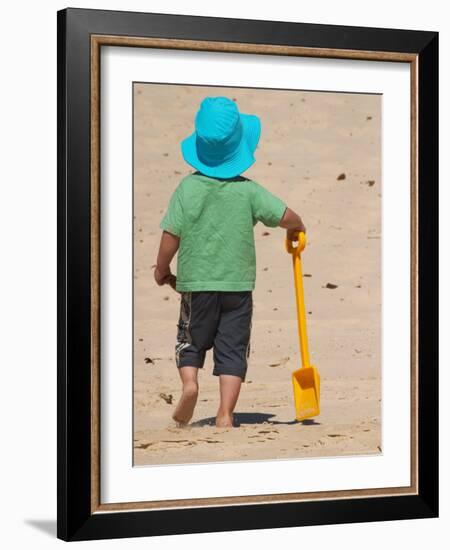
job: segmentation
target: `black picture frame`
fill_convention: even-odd
[[[69,8],[58,12],[58,91],[58,362],[57,385],[57,537],[66,541],[269,528],[438,517],[438,36],[437,32],[174,15],[78,9]],[[91,35],[155,38],[303,47],[358,52],[397,52],[414,55],[417,59],[417,78],[418,304],[417,326],[418,332],[418,492],[413,495],[382,496],[375,498],[347,498],[311,501],[106,512],[92,510],[92,484],[96,482],[92,467],[91,363],[94,350],[91,335],[91,266],[93,260],[91,246]]]

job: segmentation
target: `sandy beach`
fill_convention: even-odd
[[[381,426],[381,96],[371,95],[148,84],[134,84],[134,466],[368,454],[382,453]],[[284,250],[284,230],[256,224],[257,273],[249,368],[235,412],[237,427],[220,429],[213,424],[218,405],[218,377],[212,375],[212,352],[199,373],[200,396],[190,427],[178,429],[171,417],[181,392],[181,381],[173,358],[179,310],[179,295],[168,286],[158,287],[152,278],[160,236],[159,224],[171,195],[181,179],[193,170],[182,159],[179,142],[193,131],[193,120],[200,102],[206,95],[223,95],[236,99],[240,112],[258,114],[263,125],[255,163],[244,175],[262,184],[301,215],[307,227],[308,245],[302,256],[311,361],[321,374],[321,415],[306,422],[295,422],[291,373],[301,366],[291,258]],[[176,273],[176,260],[171,269]]]

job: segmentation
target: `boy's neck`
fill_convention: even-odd
[[[195,171],[192,175],[197,175],[211,179],[213,179],[221,181],[244,181],[249,179],[241,175],[239,175],[229,178],[224,178],[209,176],[199,171]]]

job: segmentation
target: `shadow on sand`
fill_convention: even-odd
[[[320,425],[320,422],[318,422],[313,419],[309,419],[302,421],[298,421],[295,419],[285,422],[274,420],[275,414],[259,413],[250,412],[252,413],[234,413],[234,426],[238,427],[242,424],[263,424],[265,423],[273,425],[294,425],[298,424],[307,425]],[[215,417],[208,417],[191,423],[190,426],[192,427],[215,426]]]

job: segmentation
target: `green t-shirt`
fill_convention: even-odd
[[[270,227],[277,227],[285,212],[286,204],[256,182],[240,176],[232,179],[216,179],[197,172],[184,177],[173,193],[167,210],[160,224],[160,228],[179,237],[180,241],[177,262],[177,280],[176,287],[178,291],[234,291],[253,290],[255,285],[256,271],[256,260],[253,227],[259,221]]]

